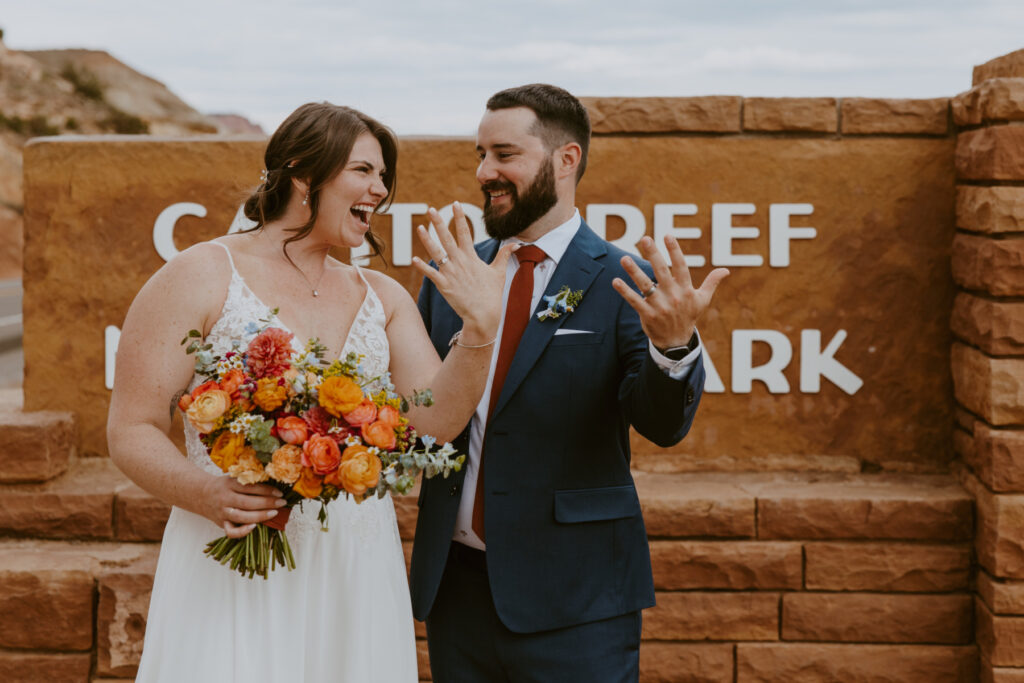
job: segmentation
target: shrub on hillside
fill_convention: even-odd
[[[104,97],[103,86],[95,75],[84,68],[78,69],[72,64],[68,62],[60,73],[61,77],[69,81],[74,87],[76,92],[89,99],[99,101],[103,101]]]
[[[137,116],[126,113],[112,106],[110,116],[101,123],[104,128],[120,134],[148,134],[149,130],[148,123]]]

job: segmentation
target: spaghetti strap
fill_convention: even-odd
[[[232,271],[234,275],[240,276],[235,266],[232,255],[229,248],[225,244],[211,239],[210,243],[215,244],[223,248],[227,254]]]

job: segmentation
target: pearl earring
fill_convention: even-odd
[[[310,198],[310,194],[308,189],[307,191],[301,205],[306,206],[308,203]]]

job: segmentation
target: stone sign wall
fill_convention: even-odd
[[[951,456],[952,407],[949,316],[954,294],[949,255],[954,228],[954,138],[948,133],[948,100],[905,101],[808,99],[775,100],[720,98],[588,99],[595,126],[590,165],[578,193],[578,205],[584,218],[608,239],[630,249],[643,234],[677,236],[698,281],[715,265],[732,269],[701,329],[711,367],[701,414],[690,437],[677,448],[659,449],[638,437],[633,440],[638,467],[653,470],[772,468],[859,470],[864,462],[885,468],[924,471],[941,468]],[[78,416],[83,454],[105,454],[104,427],[117,331],[134,294],[173,251],[226,232],[260,172],[263,140],[64,137],[32,143],[25,149],[26,241],[24,276],[25,410],[71,410]],[[398,191],[390,215],[376,217],[373,228],[389,245],[384,258],[369,263],[398,279],[415,295],[420,278],[408,264],[411,254],[424,255],[410,229],[424,220],[426,205],[442,207],[454,200],[481,206],[472,139],[402,139]]]

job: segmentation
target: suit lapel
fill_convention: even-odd
[[[545,297],[553,295],[565,285],[572,291],[581,290],[584,294],[604,267],[597,259],[608,251],[604,242],[584,222],[574,237],[554,272],[544,293]],[[537,312],[546,308],[547,304],[542,298],[538,306],[533,312],[517,348],[502,388],[502,392],[495,407],[494,416],[499,413],[535,364],[556,332],[571,315],[565,315],[553,320],[539,321],[536,316]]]

